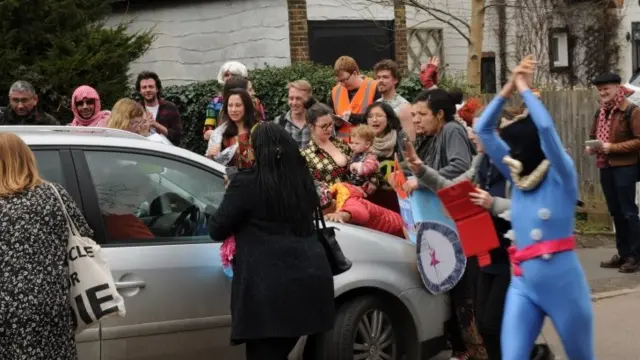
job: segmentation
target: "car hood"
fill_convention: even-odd
[[[398,237],[359,226],[345,224],[329,223],[326,225],[336,227],[336,237],[345,255],[353,262],[401,262],[416,263],[417,259],[416,250],[416,246],[409,241]]]

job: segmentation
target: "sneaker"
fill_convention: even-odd
[[[604,261],[600,263],[600,267],[602,268],[606,268],[610,269],[619,268],[625,263],[625,259],[616,254],[608,261]]]
[[[622,273],[632,273],[638,271],[640,267],[640,265],[636,259],[631,257],[630,256],[619,268],[619,272]]]
[[[453,352],[451,357],[450,360],[469,360],[470,358],[470,356],[468,352]]]
[[[548,345],[544,344],[536,344],[532,352],[531,356],[531,360],[554,360],[555,356]]]

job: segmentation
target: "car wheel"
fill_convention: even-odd
[[[324,334],[317,344],[321,347],[316,349],[315,359],[330,360],[400,360],[402,352],[401,333],[401,321],[394,313],[393,308],[387,305],[383,300],[373,296],[365,296],[356,298],[342,305],[338,310],[333,330]]]

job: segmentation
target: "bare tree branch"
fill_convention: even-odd
[[[449,16],[453,19],[457,19],[457,21],[463,24],[467,28],[466,32],[462,30],[450,20],[446,19],[435,14],[432,8],[419,3],[419,0],[405,0],[405,5],[413,7],[424,11],[434,18],[436,20],[444,23],[448,25],[461,35],[468,43],[471,43],[471,40],[468,35],[468,31],[470,27],[468,23],[460,19],[455,17],[448,13],[438,10],[439,11]]]

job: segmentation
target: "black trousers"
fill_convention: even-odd
[[[623,258],[632,257],[640,261],[640,220],[638,216],[638,207],[635,202],[636,188],[636,183],[638,179],[638,165],[626,166],[603,168],[600,171],[600,177],[601,185],[607,204],[608,210],[614,221],[616,238],[616,244],[619,256]]]
[[[246,360],[286,360],[289,354],[295,346],[299,338],[295,337],[296,338],[273,338],[263,339],[247,340],[245,344],[246,348]]]
[[[502,320],[504,309],[506,296],[510,281],[510,273],[498,274],[479,272],[477,284],[477,294],[475,303],[476,307],[476,316],[478,325],[478,329],[483,339],[489,360],[502,360],[501,354],[500,339]]]
[[[477,279],[479,272],[479,267],[476,259],[474,257],[467,259],[467,265],[464,273],[461,279],[449,292],[451,301],[451,318],[445,326],[448,333],[453,352],[469,352],[472,357],[482,351],[481,347],[482,343],[480,338],[472,335],[477,333],[477,327],[475,309],[474,303],[475,299]]]

